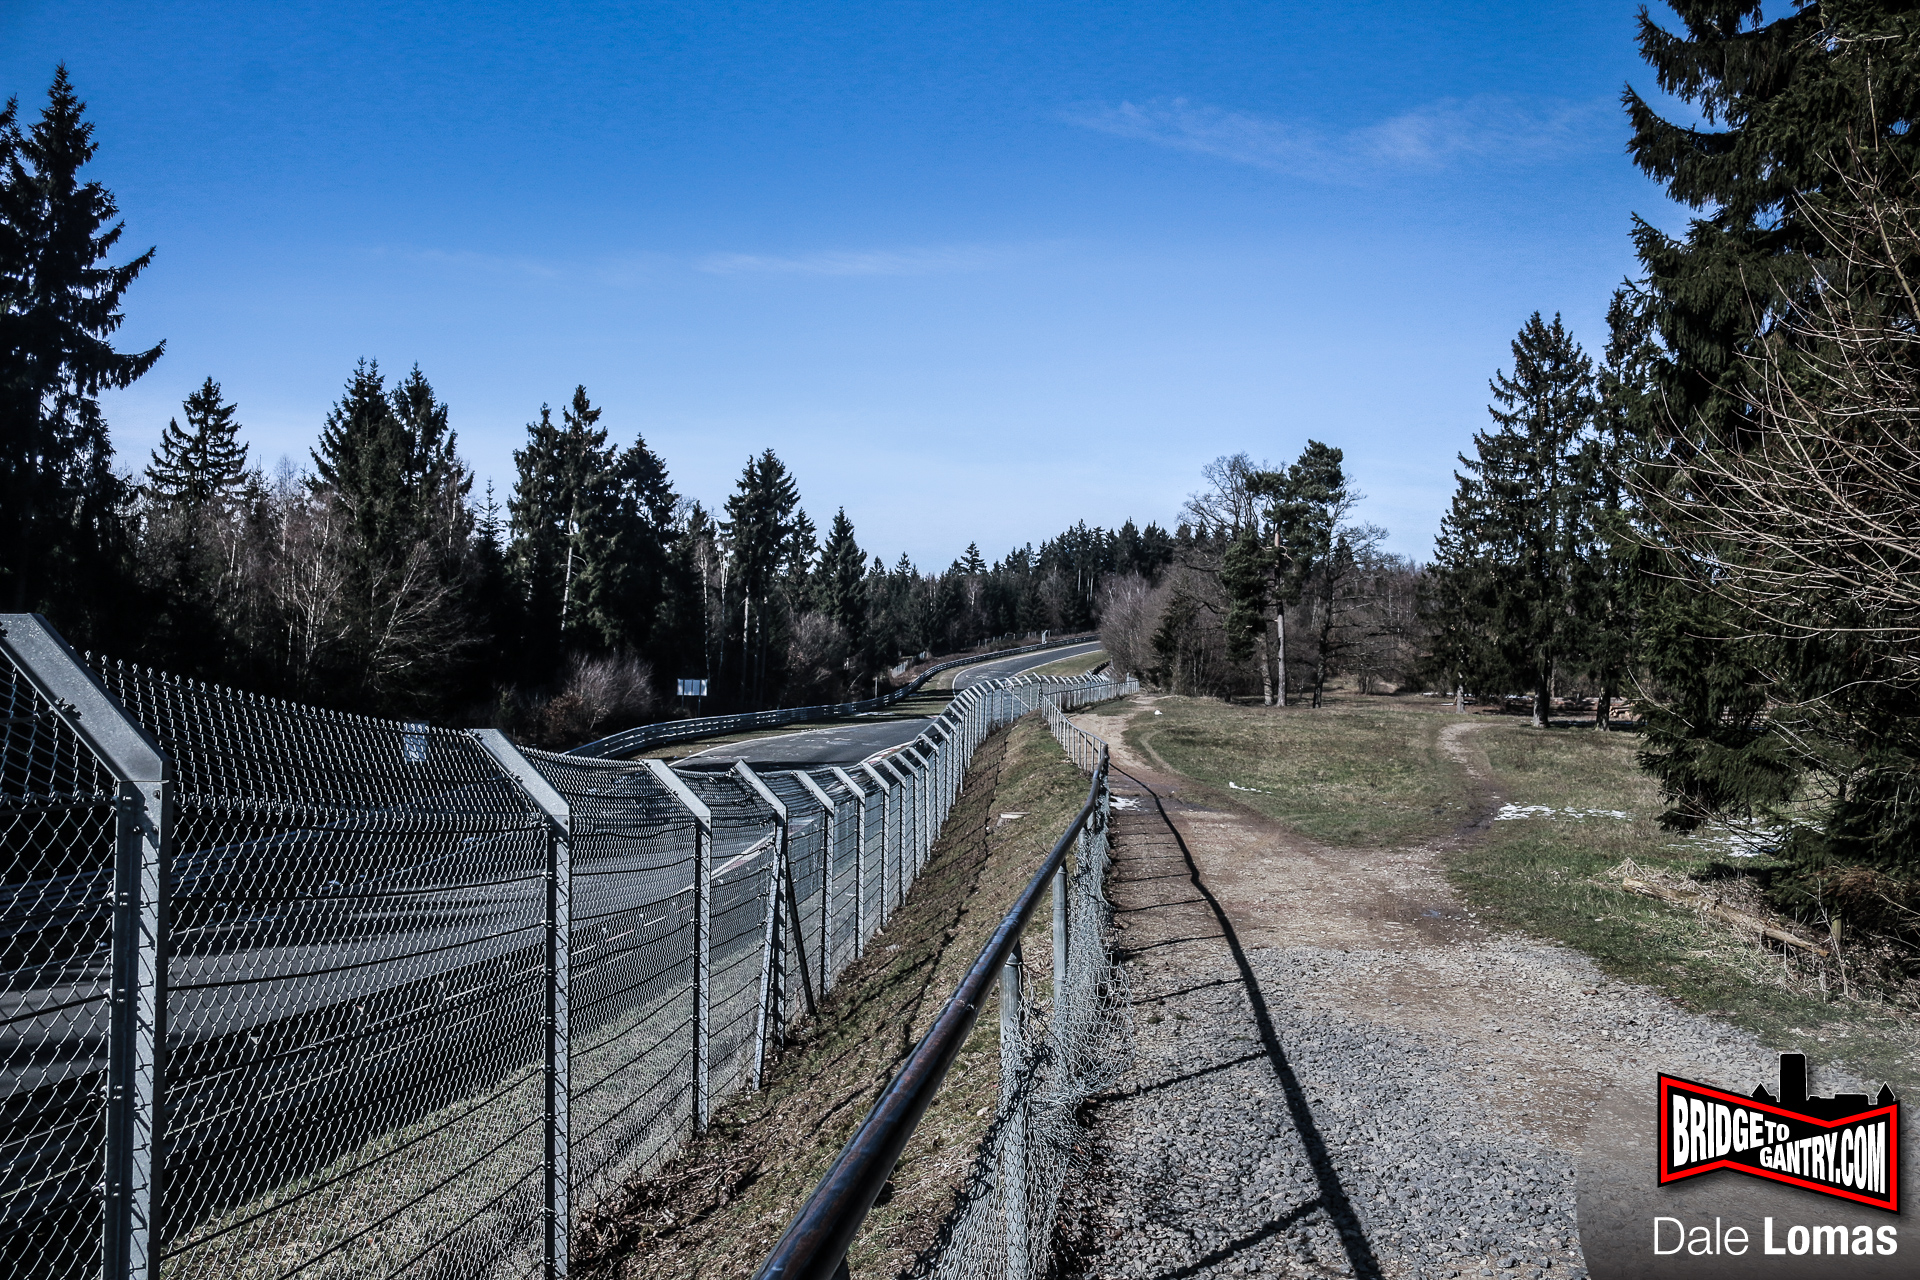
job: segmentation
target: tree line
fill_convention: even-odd
[[[1641,760],[1663,785],[1666,827],[1753,830],[1778,856],[1767,876],[1776,900],[1816,920],[1853,918],[1888,934],[1920,939],[1920,493],[1920,152],[1920,34],[1905,3],[1804,4],[1771,21],[1745,0],[1676,5],[1681,27],[1669,32],[1641,13],[1639,46],[1662,87],[1700,110],[1701,122],[1672,123],[1628,88],[1632,160],[1696,215],[1678,236],[1634,220],[1640,272],[1613,293],[1601,357],[1592,360],[1556,318],[1531,317],[1512,344],[1512,366],[1494,377],[1492,419],[1463,461],[1426,588],[1435,680],[1485,697],[1523,690],[1535,723],[1547,723],[1558,695],[1593,697],[1601,727],[1614,697],[1630,696],[1645,726]]]
[[[884,674],[921,654],[963,650],[997,638],[1094,626],[1108,578],[1158,574],[1172,556],[1172,537],[1158,526],[1074,527],[989,562],[974,544],[943,569],[920,569],[902,554],[891,566],[861,547],[844,509],[821,532],[803,508],[797,479],[771,448],[747,460],[732,492],[714,509],[676,490],[665,461],[637,431],[615,429],[582,386],[529,421],[508,492],[481,486],[459,450],[452,412],[417,365],[395,378],[367,359],[350,371],[306,461],[264,468],[243,440],[243,411],[211,376],[187,397],[139,473],[117,467],[99,393],[128,386],[163,358],[164,343],[139,353],[114,350],[124,295],[154,257],[153,249],[111,265],[123,229],[112,193],[80,172],[96,152],[91,125],[63,67],[37,120],[24,126],[15,100],[0,115],[0,566],[0,598],[11,611],[44,610],[74,642],[199,678],[360,712],[496,724],[553,746],[678,711],[677,680],[708,680],[707,712],[865,697]]]
[[[1185,502],[1165,569],[1157,575],[1120,575],[1110,581],[1102,613],[1101,638],[1117,667],[1134,670],[1171,692],[1231,699],[1257,697],[1265,706],[1322,705],[1330,679],[1351,675],[1363,692],[1405,690],[1421,679],[1420,569],[1412,561],[1381,549],[1386,531],[1350,518],[1362,497],[1347,480],[1343,450],[1310,440],[1294,463],[1256,462],[1246,453],[1222,457],[1203,468],[1204,487]]]

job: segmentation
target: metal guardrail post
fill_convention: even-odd
[[[166,869],[172,850],[174,767],[153,738],[118,703],[46,619],[39,614],[0,614],[0,646],[66,727],[85,744],[116,782],[110,949],[110,1001],[105,1121],[103,1267],[106,1280],[142,1280],[159,1272],[158,1243],[152,1233],[159,1199],[157,1145],[164,1096]]]
[[[570,1063],[569,1040],[570,980],[568,967],[570,943],[570,860],[571,824],[570,805],[498,730],[471,730],[478,743],[548,819],[548,847],[545,874],[545,1198],[545,1273],[549,1280],[563,1280],[569,1273],[570,1195]]]
[[[865,922],[865,880],[867,833],[867,794],[844,769],[836,766],[831,771],[856,799],[856,834],[854,856],[855,865],[853,950],[856,961],[863,955],[866,935]]]
[[[692,1108],[695,1133],[702,1133],[708,1128],[711,1106],[709,1071],[711,1051],[711,887],[712,829],[711,811],[662,760],[648,760],[643,762],[663,788],[695,819],[695,833],[692,879],[695,897],[692,987],[694,995],[693,1095]]]
[[[794,770],[789,774],[804,787],[822,807],[827,819],[826,836],[823,843],[820,919],[821,923],[819,971],[821,992],[823,996],[831,979],[830,959],[832,947],[831,910],[833,875],[833,850],[836,822],[836,807],[830,796],[804,771]]]

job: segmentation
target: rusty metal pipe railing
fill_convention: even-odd
[[[989,994],[1054,876],[1062,871],[1068,851],[1096,809],[1108,767],[1108,754],[1102,749],[1092,776],[1086,801],[1042,863],[941,1011],[756,1273],[756,1280],[829,1280],[846,1274],[844,1258],[912,1135],[968,1037]]]

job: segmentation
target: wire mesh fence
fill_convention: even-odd
[[[1096,772],[1105,743],[1075,725],[1049,700],[1042,709],[1062,748],[1098,781],[1097,803],[1054,890],[1056,918],[1053,979],[1044,997],[1018,949],[1001,979],[1001,1087],[998,1109],[954,1206],[931,1248],[916,1259],[908,1274],[945,1280],[1039,1280],[1053,1273],[1054,1230],[1061,1193],[1069,1178],[1085,1170],[1090,1148],[1079,1114],[1087,1099],[1119,1082],[1128,1065],[1131,1033],[1125,971],[1115,964],[1108,943],[1111,909],[1104,887],[1110,860],[1110,804],[1103,773]]]
[[[611,1189],[666,1162],[727,1095],[754,1084],[770,1050],[885,923],[923,863],[972,751],[991,728],[1041,706],[1082,703],[1128,691],[1114,679],[1011,679],[964,690],[917,743],[866,766],[780,774],[674,772],[663,764],[521,750],[498,735],[342,715],[75,654],[35,615],[0,615],[0,836],[7,854],[0,950],[0,1253],[7,1277],[563,1276],[572,1222]]]

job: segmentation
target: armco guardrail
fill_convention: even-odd
[[[846,1275],[845,1256],[997,985],[999,989],[1001,1085],[998,1112],[934,1249],[919,1259],[911,1274],[984,1280],[1032,1280],[1049,1275],[1058,1199],[1070,1168],[1085,1161],[1086,1142],[1076,1113],[1085,1100],[1119,1077],[1126,998],[1105,939],[1110,914],[1104,891],[1110,815],[1107,743],[1069,721],[1055,700],[1041,707],[1063,749],[1091,778],[1087,799],[1000,923],[964,978],[757,1272],[755,1280],[829,1280]],[[1051,887],[1053,982],[1047,1012],[1032,1008],[1025,990],[1021,938]]]
[[[882,709],[914,694],[933,676],[948,669],[1095,641],[1098,633],[1087,633],[1031,645],[956,658],[927,668],[908,684],[879,697],[853,702],[778,709],[662,722],[631,728],[569,750],[568,754],[604,758],[623,758],[659,745],[740,731],[849,716]]]
[[[666,1161],[730,1093],[757,1085],[768,1054],[890,916],[925,862],[975,745],[996,726],[1043,705],[1092,702],[1130,689],[1115,680],[1018,677],[965,689],[907,749],[857,769],[713,774],[519,748],[498,734],[342,715],[74,653],[38,615],[0,614],[0,834],[7,865],[0,909],[0,1278],[209,1278],[565,1275],[578,1210]]]

